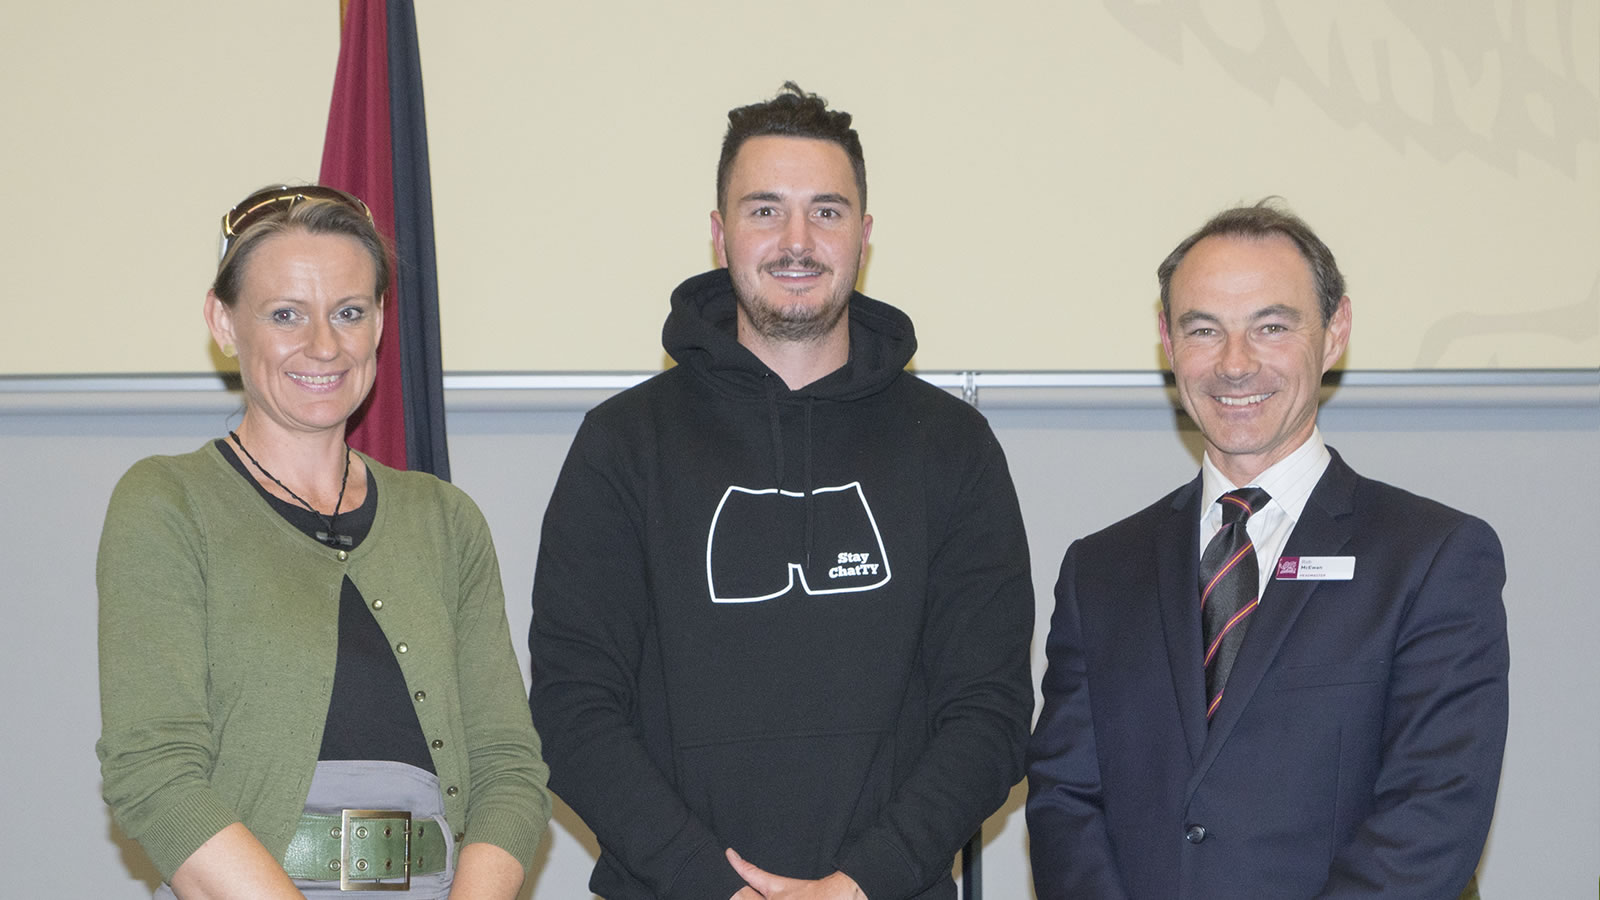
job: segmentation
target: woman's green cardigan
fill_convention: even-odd
[[[111,499],[98,556],[102,736],[96,747],[102,765],[103,793],[122,829],[145,849],[165,880],[209,837],[240,821],[281,861],[302,812],[321,744],[334,674],[341,584],[347,574],[371,608],[398,661],[439,776],[447,818],[460,844],[483,841],[502,847],[528,867],[550,814],[546,775],[510,639],[497,560],[483,515],[464,493],[430,475],[393,470],[363,456],[376,481],[378,501],[373,528],[358,547],[346,553],[318,544],[290,525],[233,469],[213,444],[186,455],[143,459],[121,479]]]

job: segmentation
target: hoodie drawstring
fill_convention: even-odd
[[[812,422],[815,398],[807,395],[804,406],[803,443],[804,538],[805,567],[809,570],[814,546],[815,522],[814,502]],[[769,380],[767,391],[769,425],[773,447],[775,490],[783,491],[785,471],[784,445],[776,384]]]
[[[775,461],[775,477],[774,488],[781,491],[783,484],[785,472],[782,432],[777,402],[776,378],[769,375],[766,385],[770,429]]]
[[[812,413],[816,398],[808,395],[806,399],[804,425],[804,457],[803,464],[805,520],[805,558],[806,570],[810,571],[811,559],[814,540],[814,520],[812,458]]]

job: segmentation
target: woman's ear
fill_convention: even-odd
[[[230,309],[213,291],[208,291],[203,306],[203,316],[214,340],[223,356],[231,358],[236,356],[236,345]]]

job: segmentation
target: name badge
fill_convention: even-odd
[[[1280,557],[1277,564],[1275,577],[1279,580],[1352,580],[1355,566],[1355,556],[1339,556],[1321,557],[1305,556],[1303,557]]]

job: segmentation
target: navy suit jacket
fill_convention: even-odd
[[[1500,543],[1484,521],[1355,473],[1335,453],[1288,540],[1283,556],[1354,556],[1351,581],[1270,581],[1248,628],[1214,721],[1206,725],[1198,592],[1199,478],[1152,506],[1071,546],[1063,560],[1048,643],[1043,708],[1030,745],[1028,819],[1035,886],[1039,899],[1138,900],[1371,897],[1443,900],[1456,897],[1476,869],[1492,816],[1506,731],[1508,654],[1501,592],[1505,571]]]

